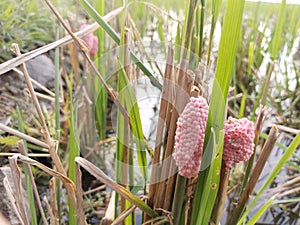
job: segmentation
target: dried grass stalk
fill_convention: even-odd
[[[24,225],[28,225],[30,224],[26,209],[25,204],[24,194],[22,192],[21,173],[20,169],[18,167],[17,163],[17,159],[14,157],[10,157],[9,159],[10,169],[11,167],[11,172],[13,175],[12,177],[15,189],[16,192],[14,196],[16,201],[16,205],[21,218]]]
[[[78,224],[81,225],[87,225],[87,224],[84,213],[84,204],[83,199],[82,182],[82,174],[80,168],[80,167],[77,163],[76,166],[76,193],[77,203],[76,212],[78,219]]]
[[[0,130],[2,130],[15,136],[20,137],[20,138],[25,140],[31,143],[35,144],[44,148],[49,149],[49,145],[39,140],[27,135],[20,132],[5,125],[0,123]]]
[[[10,185],[7,177],[6,176],[3,180],[3,185],[6,191],[6,193],[11,203],[11,205],[15,211],[16,214],[19,220],[23,222],[23,220],[17,204],[17,199],[15,199],[14,194]]]
[[[44,225],[48,225],[48,223],[41,203],[39,194],[37,188],[34,178],[31,168],[28,164],[25,164],[26,170],[27,168],[28,173],[31,183],[33,190],[34,195],[35,197],[35,201],[40,212],[42,220],[43,220]],[[19,142],[18,140],[18,147],[19,151],[22,155],[26,156],[26,152],[25,150],[24,143],[21,139]]]
[[[50,205],[52,210],[53,216],[53,221],[51,221],[51,225],[59,225],[59,217],[57,204],[56,195],[56,178],[54,177],[52,177],[49,182],[50,199]]]
[[[160,155],[163,139],[164,128],[166,123],[167,118],[168,110],[171,106],[172,89],[173,83],[173,66],[174,50],[170,45],[168,48],[167,63],[164,76],[164,80],[161,100],[159,112],[159,121],[157,125],[156,139],[154,157],[152,163],[152,167],[148,197],[148,201],[147,202],[150,207],[153,207],[159,179],[160,160],[161,154]]]

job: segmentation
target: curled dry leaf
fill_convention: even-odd
[[[87,160],[81,157],[76,157],[75,161],[92,175],[94,176],[106,185],[115,191],[123,197],[142,210],[153,218],[158,216],[158,214],[149,207],[146,203],[136,196],[130,192],[122,186],[118,184],[110,178],[101,170],[93,164]]]

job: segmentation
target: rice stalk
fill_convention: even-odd
[[[77,118],[77,114],[76,105],[74,108],[73,103],[73,75],[71,74],[70,78],[69,89],[70,103],[69,101],[70,116],[69,120],[70,125],[69,144],[68,168],[68,176],[72,182],[76,183],[76,169],[75,158],[80,155],[79,139],[75,124],[76,124]],[[77,206],[71,204],[73,203],[69,202],[69,221],[71,225],[76,225],[78,219],[76,214],[76,210]]]
[[[152,163],[153,163],[151,173],[149,190],[148,195],[148,200],[147,202],[150,207],[153,207],[154,205],[155,198],[157,191],[160,173],[161,166],[160,163],[161,153],[161,149],[163,146],[163,136],[165,124],[170,123],[167,118],[171,109],[171,103],[173,102],[172,97],[172,92],[174,83],[173,66],[174,49],[170,46],[168,47],[167,62],[164,75],[162,94],[160,107],[159,112],[159,120],[162,120],[158,124],[156,134],[156,140],[154,156]],[[170,128],[166,127],[167,131]]]
[[[210,101],[208,120],[206,130],[203,154],[203,158],[207,157],[205,163],[201,163],[201,170],[198,179],[197,187],[195,195],[191,224],[201,224],[202,219],[210,217],[211,212],[217,193],[219,181],[218,183],[219,176],[216,170],[221,170],[221,160],[215,160],[213,155],[214,149],[212,148],[207,148],[210,139],[212,138],[211,134],[212,130],[215,134],[215,140],[218,147],[218,155],[222,156],[222,134],[220,137],[220,131],[223,127],[227,97],[230,82],[237,48],[238,38],[240,31],[244,6],[244,0],[238,1],[229,0],[227,4],[222,31],[219,51],[215,77],[213,87],[212,95]],[[216,179],[216,190],[211,190],[209,178],[212,173],[214,174],[214,179]],[[206,211],[200,206],[204,206],[211,210],[211,211]],[[202,224],[206,224],[210,221],[204,220]],[[202,194],[204,193],[209,193],[209,196]]]

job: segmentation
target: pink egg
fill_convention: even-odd
[[[233,118],[229,117],[227,121],[225,121],[224,126],[224,136],[223,159],[225,163],[226,169],[229,170],[237,163],[249,160],[249,159],[253,153],[254,147],[254,143],[253,143],[255,135],[254,132],[254,124],[246,118],[238,119]]]
[[[89,53],[91,57],[95,57],[98,51],[98,38],[92,33],[90,33],[82,37],[82,39],[86,44],[89,50]],[[81,30],[88,26],[89,25],[85,24],[81,26],[80,29]]]
[[[196,176],[200,170],[202,155],[205,132],[207,119],[208,115],[208,105],[205,98],[201,97],[191,97],[189,102],[184,109],[177,121],[177,125],[174,148],[174,151],[172,155],[178,168],[180,175],[189,178]]]

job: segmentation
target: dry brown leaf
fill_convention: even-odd
[[[17,164],[17,158],[15,157],[9,157],[9,162],[12,174],[13,174],[12,178],[14,183],[16,194],[15,192],[16,205],[18,208],[18,210],[22,219],[21,221],[26,225],[29,225],[29,221],[28,216],[26,212],[26,210],[24,196],[21,190],[22,190],[21,177],[21,172]]]
[[[52,176],[56,177],[57,178],[63,182],[65,184],[66,184],[70,185],[75,197],[75,187],[73,183],[69,178],[58,172],[48,167],[37,161],[25,156],[18,154],[17,154],[10,158],[16,158],[20,161],[24,163],[26,163],[37,167],[44,171]]]
[[[3,180],[3,184],[6,191],[6,193],[11,203],[11,205],[15,211],[16,214],[20,221],[22,221],[22,217],[21,217],[19,209],[17,205],[17,201],[14,196],[12,189],[10,185],[7,177],[6,176]]]

